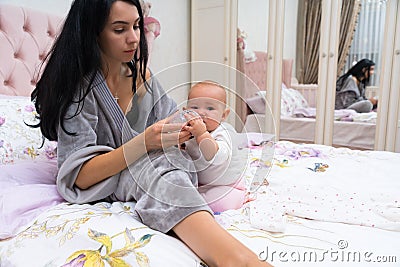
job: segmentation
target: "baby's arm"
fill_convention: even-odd
[[[209,161],[213,159],[219,148],[217,143],[211,135],[207,130],[205,124],[201,118],[195,118],[190,120],[188,127],[188,129],[194,137],[199,147],[202,154],[207,161]]]

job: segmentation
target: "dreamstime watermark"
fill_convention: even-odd
[[[356,251],[348,250],[348,242],[345,240],[339,240],[337,244],[337,248],[332,248],[328,250],[305,250],[301,251],[291,250],[272,250],[267,246],[265,250],[261,251],[258,256],[261,261],[267,261],[271,263],[275,262],[310,263],[318,263],[330,261],[330,262],[363,263],[397,263],[397,256],[391,255],[376,255],[370,251]]]

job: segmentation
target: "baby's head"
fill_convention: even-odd
[[[221,122],[225,120],[229,114],[230,111],[226,104],[226,92],[224,88],[216,82],[210,81],[202,81],[192,86],[189,92],[188,97],[188,101],[186,109],[193,110],[197,112],[203,119],[209,132],[213,131],[219,126]]]

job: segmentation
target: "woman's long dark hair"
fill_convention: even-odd
[[[144,82],[146,79],[146,70],[148,58],[148,51],[144,28],[143,15],[139,0],[75,0],[72,4],[63,26],[62,30],[42,64],[44,69],[40,79],[31,95],[32,101],[34,101],[40,122],[33,127],[40,127],[43,136],[50,140],[56,141],[58,136],[57,132],[59,125],[68,134],[74,134],[67,131],[64,126],[64,118],[69,107],[75,100],[78,95],[81,108],[77,110],[75,115],[79,114],[80,110],[83,105],[84,98],[89,92],[96,74],[101,68],[101,53],[97,40],[99,35],[105,27],[110,11],[112,4],[117,1],[123,1],[136,6],[140,18],[139,22],[140,34],[139,52],[137,51],[132,62],[127,62],[132,74],[132,91],[136,93],[136,81],[138,72]],[[85,77],[89,77],[90,82],[83,92],[81,88]],[[137,66],[140,66],[137,72]]]
[[[337,84],[342,84],[350,75],[354,77],[361,83],[365,85],[365,86],[369,84],[370,78],[370,70],[371,66],[374,66],[375,64],[372,60],[366,59],[362,59],[359,61],[343,75],[338,78]],[[364,76],[367,71],[367,77]]]

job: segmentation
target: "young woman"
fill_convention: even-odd
[[[338,78],[336,86],[336,90],[335,109],[352,109],[360,113],[366,113],[371,111],[374,108],[372,107],[377,105],[377,100],[373,98],[368,100],[365,95],[366,87],[369,83],[370,78],[374,72],[375,63],[368,59],[362,59],[355,64],[347,73]]]
[[[175,146],[189,140],[190,134],[185,125],[168,124],[168,116],[176,110],[176,104],[165,94],[160,85],[147,68],[148,53],[144,33],[143,16],[139,0],[74,0],[61,32],[48,57],[41,77],[32,95],[40,120],[39,126],[44,136],[51,140],[58,140],[58,171],[57,184],[60,194],[68,201],[75,203],[85,203],[102,200],[115,201],[137,201],[135,211],[142,222],[150,227],[165,233],[172,231],[210,266],[267,266],[267,263],[259,261],[256,255],[229,234],[215,222],[208,207],[196,189],[197,176],[188,170],[194,169],[191,160],[182,160],[181,152],[174,153]],[[183,162],[181,166],[176,167],[170,163],[170,159]],[[161,148],[168,148],[168,159]]]

